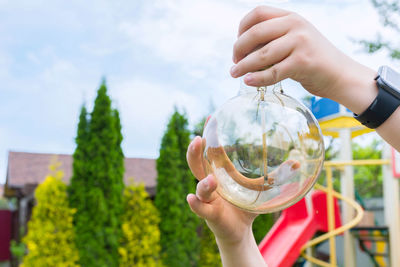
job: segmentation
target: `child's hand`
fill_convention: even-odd
[[[244,78],[245,83],[251,86],[271,85],[286,78],[291,78],[299,82],[312,94],[333,99],[351,109],[354,113],[359,113],[365,110],[377,95],[377,90],[374,79],[376,72],[356,62],[341,52],[334,46],[311,24],[298,14],[288,11],[265,6],[261,6],[254,9],[242,19],[239,28],[238,39],[234,45],[233,54],[233,60],[236,65],[231,70],[231,76],[238,77],[247,74]]]
[[[189,146],[187,153],[187,161],[192,172],[200,182],[197,184],[196,195],[190,193],[187,197],[187,200],[193,212],[205,219],[208,225],[213,232],[219,242],[232,243],[230,244],[240,243],[244,238],[248,238],[252,234],[251,227],[253,221],[257,215],[246,212],[232,205],[226,201],[215,191],[217,187],[217,182],[212,175],[205,177],[204,169],[202,165],[201,154],[202,153],[201,148],[202,142],[200,137],[196,137]]]

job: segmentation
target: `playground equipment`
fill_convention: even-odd
[[[317,184],[316,188],[325,192],[327,197],[325,204],[328,218],[327,232],[313,240],[306,242],[318,230],[322,230],[317,227],[321,221],[321,217],[315,215],[315,201],[311,201],[312,206],[308,206],[304,215],[305,199],[285,211],[259,246],[269,266],[291,266],[301,251],[303,257],[309,261],[320,266],[336,266],[336,257],[335,236],[344,232],[344,266],[357,266],[355,260],[354,235],[367,247],[371,248],[371,255],[374,259],[377,266],[400,266],[400,253],[396,252],[400,244],[400,226],[399,185],[398,180],[394,179],[392,170],[400,169],[395,167],[390,159],[392,151],[389,146],[385,143],[382,160],[352,160],[351,143],[351,138],[372,131],[363,126],[352,117],[352,113],[335,102],[328,99],[322,99],[318,100],[314,98],[312,102],[312,111],[319,121],[323,134],[335,137],[340,137],[341,143],[340,161],[325,162],[327,189]],[[387,227],[383,228],[360,229],[354,227],[362,218],[363,211],[361,207],[354,199],[354,184],[352,167],[358,165],[383,165],[385,219]],[[326,240],[329,240],[330,254],[330,262],[324,262],[306,253],[307,249]],[[341,172],[341,194],[332,190],[332,168],[338,168]],[[342,205],[342,221],[343,225],[339,227],[335,221],[338,217],[335,206],[336,199],[341,199],[348,205]],[[283,245],[291,248],[292,252],[282,249]],[[374,252],[369,242],[375,242]],[[389,265],[384,258],[389,253]],[[298,216],[292,216],[297,213],[301,214]],[[353,235],[348,231],[352,229]],[[316,221],[312,224],[310,220]],[[385,244],[386,239],[389,245]],[[296,236],[295,232],[300,232]],[[274,254],[274,258],[269,257]]]
[[[358,224],[361,220],[363,216],[363,211],[361,206],[354,200],[344,196],[333,190],[332,175],[332,168],[337,168],[342,166],[351,165],[377,165],[386,164],[389,162],[386,160],[355,160],[350,162],[335,162],[333,161],[329,162],[325,162],[324,166],[326,170],[326,176],[327,186],[328,187],[324,188],[320,185],[316,185],[316,187],[325,191],[328,195],[328,207],[327,205],[328,212],[329,232],[309,242],[303,246],[302,251],[303,251],[302,256],[306,259],[321,266],[336,266],[336,255],[335,236],[351,229]],[[351,220],[341,227],[334,229],[332,221],[335,219],[336,214],[330,211],[332,210],[331,204],[332,200],[330,200],[333,196],[340,199],[347,203],[348,205],[356,210],[356,216]],[[330,262],[326,263],[314,258],[311,256],[304,253],[306,249],[324,241],[329,239],[330,251]],[[355,264],[350,266],[356,266]]]
[[[389,261],[387,260],[389,257],[389,238],[388,227],[384,226],[375,226],[373,227],[355,227],[351,229],[352,234],[358,238],[360,246],[365,252],[369,255],[375,266],[379,267],[382,266],[389,266]]]
[[[350,230],[353,236],[355,236],[358,240],[359,246],[362,251],[368,254],[375,267],[389,266],[389,235],[387,226],[377,226],[379,221],[375,218],[375,214],[368,211],[365,211],[365,220],[361,223],[355,227]],[[357,201],[361,205],[364,210],[367,208],[364,201],[360,195],[356,191],[355,193]]]
[[[400,245],[400,216],[399,193],[399,182],[393,177],[393,162],[389,160],[392,156],[392,148],[386,143],[384,143],[382,161],[378,162],[368,161],[352,161],[351,139],[355,137],[373,131],[365,127],[353,118],[353,114],[346,108],[331,100],[323,98],[320,99],[312,98],[311,109],[318,120],[323,134],[329,136],[340,138],[341,146],[340,155],[341,165],[338,161],[334,167],[341,167],[341,194],[346,197],[351,199],[355,199],[354,192],[353,165],[364,165],[375,164],[382,165],[384,181],[383,182],[385,221],[389,231],[390,255],[390,262],[391,266],[400,266],[400,253],[397,253],[397,249]],[[356,266],[355,259],[354,238],[351,233],[348,231],[344,233],[344,266]],[[353,214],[352,209],[344,205],[342,212],[342,218],[344,223],[348,223],[352,220]]]
[[[387,256],[385,252],[387,244],[386,240],[390,238],[387,232],[388,227],[353,228],[361,221],[363,215],[363,211],[361,206],[356,201],[344,196],[333,190],[332,175],[332,169],[342,167],[348,165],[356,166],[365,165],[386,165],[391,162],[388,160],[356,160],[349,162],[338,161],[334,162],[325,162],[324,167],[326,171],[327,188],[318,184],[314,187],[319,190],[311,194],[312,202],[311,207],[307,207],[306,200],[304,199],[287,209],[283,211],[281,216],[259,246],[260,251],[264,257],[269,266],[278,267],[292,266],[300,254],[307,260],[320,266],[337,266],[336,255],[335,236],[349,230],[355,231],[358,230],[366,230],[373,231],[367,233],[359,232],[357,236],[363,241],[376,241],[375,250],[369,250],[378,266],[398,266],[396,265],[387,265],[384,257]],[[330,249],[330,262],[326,263],[307,254],[306,249],[316,245],[329,239]],[[340,224],[340,214],[337,203],[337,199],[340,199],[350,206],[356,213],[352,220],[344,225]],[[307,241],[318,231],[326,233],[310,241]],[[321,198],[321,192],[325,198]],[[268,255],[276,255],[272,258]]]
[[[316,188],[320,191],[316,191],[311,194],[311,205],[307,207],[306,200],[304,199],[284,211],[281,216],[259,246],[260,251],[270,267],[281,267],[292,266],[300,254],[310,247],[314,246],[326,240],[329,240],[330,246],[330,263],[326,263],[305,253],[301,254],[305,259],[321,266],[336,266],[336,255],[335,236],[349,230],[362,220],[363,211],[360,205],[353,200],[343,196],[333,190],[332,175],[331,165],[336,163],[326,162],[324,165],[327,171],[327,188],[317,184]],[[337,198],[342,200],[356,210],[356,216],[352,220],[345,225],[341,225],[340,214],[337,202]],[[326,233],[308,242],[307,241],[312,238],[317,231]],[[272,258],[268,255],[276,255]]]
[[[205,170],[207,174],[213,173],[218,182],[217,192],[226,200],[242,209],[256,213],[267,213],[281,210],[292,205],[305,196],[315,183],[321,170],[324,156],[324,147],[321,133],[316,119],[306,107],[296,100],[284,94],[279,84],[266,87],[242,87],[238,96],[231,99],[218,109],[214,113],[208,121],[203,132],[203,155]]]
[[[312,205],[308,206],[305,198],[283,211],[281,216],[271,229],[265,238],[261,242],[259,246],[260,251],[269,267],[291,267],[300,254],[301,249],[306,242],[312,238],[317,231],[326,232],[329,230],[329,223],[327,219],[327,194],[321,190],[312,192],[311,197]],[[341,227],[340,214],[337,199],[332,202],[335,214],[334,227]],[[274,254],[274,257],[269,256]]]

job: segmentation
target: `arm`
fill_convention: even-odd
[[[238,39],[234,46],[233,55],[234,65],[231,70],[231,76],[238,77],[245,75],[244,80],[247,85],[255,86],[270,85],[286,78],[291,78],[299,82],[311,93],[318,96],[329,98],[344,105],[355,113],[360,114],[369,106],[378,94],[378,89],[375,82],[376,72],[350,58],[333,46],[314,26],[297,14],[288,11],[267,7],[258,7],[245,16],[240,24]],[[398,108],[388,120],[376,129],[378,134],[396,149],[400,151],[400,112]]]
[[[236,78],[245,75],[244,82],[251,86],[261,86],[270,85],[287,78],[291,78],[299,82],[311,93],[318,96],[329,98],[344,105],[355,113],[360,114],[372,103],[378,93],[378,89],[374,80],[376,72],[362,65],[348,57],[335,47],[307,21],[297,14],[284,10],[268,7],[258,7],[243,18],[239,27],[238,39],[234,46],[233,53],[233,60],[235,64],[231,70],[231,75]],[[195,138],[189,147],[187,157],[189,165],[193,173],[199,180],[203,179],[197,186],[196,195],[191,194],[186,198],[192,210],[206,221],[216,238],[224,266],[266,266],[256,244],[251,229],[251,225],[256,215],[251,214],[238,209],[222,199],[215,191],[217,185],[214,177],[209,176],[203,180],[204,174],[201,159],[201,138]],[[398,150],[400,149],[400,112],[398,108],[388,120],[376,130],[385,140]]]
[[[216,238],[217,244],[219,248],[220,253],[223,266],[230,267],[238,266],[239,267],[246,266],[253,267],[260,267],[267,266],[263,258],[260,253],[252,232],[251,224],[247,231],[243,235],[243,240],[239,243],[232,243]]]
[[[201,137],[196,137],[189,146],[187,154],[187,160],[190,168],[197,179],[201,180],[198,184],[196,190],[196,194],[188,194],[187,200],[193,212],[206,220],[207,224],[214,233],[220,253],[223,265],[227,267],[240,267],[244,266],[249,267],[258,267],[267,266],[259,251],[252,232],[252,223],[257,215],[246,212],[235,207],[220,197],[216,191],[217,183],[213,176],[210,175],[206,177],[203,169],[201,155]]]

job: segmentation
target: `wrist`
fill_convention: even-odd
[[[331,99],[343,105],[349,109],[356,114],[360,114],[366,110],[374,100],[378,94],[378,88],[375,79],[377,72],[371,69],[356,62],[347,68],[342,70],[341,77],[338,78],[339,81],[336,88],[334,88],[334,93]]]
[[[219,235],[216,233],[214,233],[216,240],[217,243],[219,247],[222,246],[227,248],[240,247],[248,245],[254,238],[251,225],[243,230],[241,230],[239,234],[236,234],[227,236],[223,235]]]
[[[219,249],[223,266],[236,267],[243,267],[241,266],[254,267],[267,266],[259,250],[256,242],[253,235],[251,228],[248,228],[243,234],[241,239],[235,241],[223,239],[216,237],[217,244]]]

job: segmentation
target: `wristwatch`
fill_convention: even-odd
[[[369,128],[377,128],[386,121],[397,108],[400,104],[400,74],[391,68],[387,66],[381,66],[378,71],[378,75],[375,79],[379,90],[377,96],[371,104],[363,113],[359,114],[353,114],[355,119],[356,119],[364,125]]]

